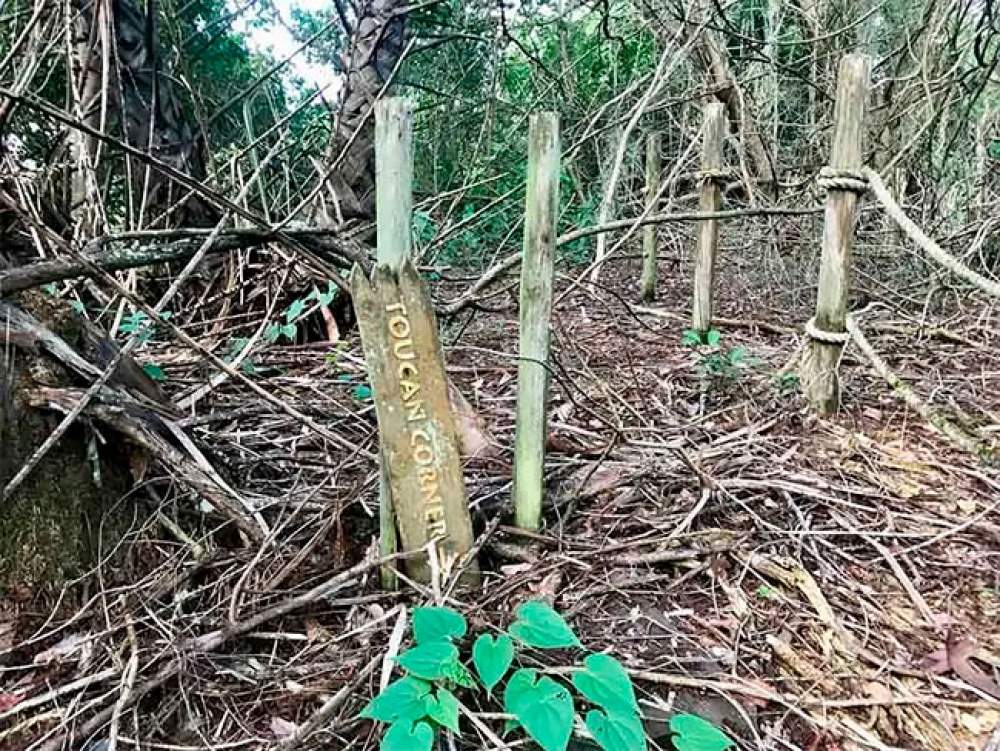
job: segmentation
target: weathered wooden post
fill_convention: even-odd
[[[862,164],[863,124],[870,83],[869,59],[862,55],[848,55],[843,58],[839,66],[837,95],[834,113],[834,130],[829,167],[822,170],[820,182],[827,190],[822,251],[818,282],[816,313],[806,329],[810,339],[803,363],[801,383],[807,399],[820,414],[830,414],[838,410],[840,397],[838,369],[843,347],[849,337],[844,332],[849,287],[850,257],[853,242],[855,211],[859,193],[864,191],[864,178],[857,176]]]
[[[646,143],[645,166],[645,205],[647,213],[655,213],[655,205],[660,186],[661,158],[661,135],[657,132],[648,133]],[[642,301],[649,303],[655,299],[658,270],[657,259],[656,225],[650,224],[643,227],[643,264],[640,285]]]
[[[721,206],[721,190],[720,185],[722,173],[723,147],[727,124],[725,105],[715,102],[706,105],[704,111],[703,140],[701,159],[701,178],[699,207],[702,212],[717,212]],[[698,240],[694,270],[692,329],[703,334],[712,328],[714,270],[719,231],[717,219],[707,219],[699,221]]]
[[[416,551],[436,539],[438,558],[447,568],[472,547],[473,537],[461,467],[455,423],[448,396],[447,383],[435,316],[426,286],[411,262],[412,152],[412,111],[405,99],[387,99],[376,103],[376,160],[377,264],[370,281],[358,266],[352,275],[352,292],[378,419],[381,452],[380,525],[382,551],[392,552],[397,528],[405,551]],[[429,561],[422,557],[408,561],[408,574],[424,582],[431,577]],[[478,569],[474,560],[466,567],[466,581],[478,581]]]
[[[552,305],[553,265],[559,197],[560,146],[558,115],[546,112],[532,115],[530,119],[524,239],[520,291],[520,337],[515,439],[515,461],[513,473],[513,494],[516,525],[536,531],[540,525],[544,475],[544,460],[547,425],[547,401],[550,316]]]
[[[412,234],[411,230],[413,154],[412,141],[412,114],[408,101],[402,98],[394,97],[376,101],[375,145],[376,177],[376,262],[399,271],[412,252]],[[380,552],[384,557],[398,551],[398,538],[385,453],[380,455],[379,496]],[[395,568],[386,566],[381,573],[382,585],[388,589],[395,589],[397,585]]]

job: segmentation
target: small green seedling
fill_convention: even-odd
[[[798,374],[794,372],[785,372],[776,377],[775,382],[778,390],[781,395],[788,395],[797,391],[800,384],[800,378]]]
[[[778,599],[778,594],[773,588],[765,584],[762,584],[756,588],[755,594],[759,599],[774,600]]]
[[[166,374],[164,370],[160,365],[153,363],[148,363],[142,366],[144,372],[154,381],[161,382],[166,380]]]
[[[263,335],[266,341],[273,344],[283,338],[294,343],[298,332],[298,323],[317,309],[327,306],[332,302],[337,292],[337,288],[333,281],[328,281],[326,292],[320,292],[316,287],[307,296],[293,300],[281,315],[285,322],[272,322],[265,330]]]
[[[681,341],[685,346],[699,348],[700,352],[696,367],[699,374],[703,377],[731,381],[738,380],[746,369],[759,364],[761,360],[749,356],[745,348],[741,346],[727,348],[722,345],[722,334],[714,328],[702,333],[688,328],[683,332]]]
[[[133,334],[138,338],[140,346],[145,344],[152,339],[156,331],[156,327],[151,321],[148,315],[143,310],[137,310],[125,316],[124,316],[118,330],[125,334]],[[166,320],[170,318],[172,314],[170,311],[165,311],[159,314],[161,319]]]

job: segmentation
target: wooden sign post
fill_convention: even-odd
[[[389,98],[376,104],[376,144],[377,264],[370,281],[358,266],[352,273],[352,293],[378,420],[382,467],[380,495],[380,525],[383,553],[393,552],[397,527],[404,551],[417,551],[436,540],[437,560],[446,571],[473,546],[473,535],[459,453],[459,446],[435,315],[426,286],[410,259],[410,220],[412,164],[412,116],[406,100]],[[429,559],[423,557],[409,560],[407,570],[412,578],[426,582],[432,577]],[[465,565],[465,582],[478,583],[478,568],[472,560]]]

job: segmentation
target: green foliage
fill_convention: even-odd
[[[671,739],[677,751],[722,751],[735,745],[733,741],[714,725],[700,717],[689,714],[681,714],[673,716],[668,724],[673,735]]]
[[[783,395],[793,393],[798,390],[800,383],[800,378],[798,374],[794,372],[785,372],[776,378],[776,384],[780,393]]]
[[[535,670],[520,669],[511,676],[504,693],[504,706],[506,711],[514,715],[526,732],[546,751],[563,751],[566,747],[572,732],[574,710],[572,698],[567,689],[552,679],[544,676],[539,677]]]
[[[606,751],[646,751],[647,745],[644,728],[640,716],[635,712],[608,712],[597,710],[590,710],[586,716],[585,724],[600,746]]]
[[[776,591],[771,587],[762,583],[755,591],[755,595],[760,599],[774,600],[778,598]]]
[[[554,649],[581,646],[579,640],[563,618],[544,601],[530,601],[521,604],[515,611],[517,619],[511,626],[509,630],[510,635],[527,646],[545,649]]]
[[[380,751],[432,751],[434,738],[434,731],[427,722],[419,722],[401,721],[390,726],[380,745]]]
[[[413,635],[416,645],[399,655],[396,663],[408,673],[370,701],[360,716],[390,724],[379,748],[400,751],[404,748],[426,748],[440,727],[458,734],[461,704],[455,690],[482,685],[491,698],[493,689],[506,678],[501,708],[515,718],[505,724],[505,733],[522,730],[544,751],[565,751],[573,729],[574,700],[569,686],[534,669],[520,668],[507,676],[518,655],[518,642],[522,649],[547,649],[580,646],[580,642],[562,616],[544,602],[532,601],[520,604],[508,633],[479,635],[472,644],[472,661],[479,679],[479,685],[460,660],[459,645],[467,634],[467,623],[460,613],[448,607],[423,607],[413,609]],[[604,751],[646,751],[646,742],[632,683],[624,667],[610,655],[590,654],[571,680],[583,703],[593,705],[586,716],[586,724]]]
[[[365,707],[360,716],[388,723],[394,723],[400,720],[408,720],[412,721],[422,718],[426,712],[426,698],[431,695],[431,684],[421,680],[407,676],[390,684]]]
[[[601,707],[618,712],[625,713],[629,712],[638,713],[638,706],[630,678],[622,665],[614,657],[599,653],[588,656],[584,661],[584,670],[574,673],[573,684],[582,695],[591,702]]]
[[[246,337],[235,337],[230,340],[228,349],[221,359],[228,364],[232,364],[243,352],[250,343],[250,339]],[[239,367],[241,371],[247,375],[256,375],[259,371],[258,367],[253,357],[248,356],[242,360]]]
[[[761,360],[749,356],[745,348],[741,346],[727,348],[722,345],[722,335],[717,329],[711,329],[706,332],[700,332],[687,328],[682,335],[681,341],[683,345],[699,349],[699,358],[695,367],[702,377],[716,379],[729,382],[738,380],[746,369],[759,364]]]
[[[472,656],[475,667],[481,681],[489,692],[503,678],[513,661],[515,650],[513,639],[505,634],[495,637],[489,634],[483,634],[478,637],[473,646]]]
[[[165,381],[167,377],[165,371],[160,365],[153,363],[148,363],[143,366],[143,370],[152,380],[160,382]]]
[[[458,660],[459,652],[455,645],[447,641],[429,641],[412,648],[401,654],[396,661],[412,675],[416,677],[428,680],[439,680],[449,677],[452,667]]]
[[[156,332],[156,327],[151,321],[148,315],[142,310],[136,310],[124,316],[119,327],[120,333],[135,335],[138,339],[140,345],[148,343],[153,337]],[[160,313],[160,317],[165,320],[169,319],[172,314],[168,311]]]
[[[465,619],[461,614],[450,608],[442,607],[418,607],[413,610],[413,632],[415,641],[419,644],[423,644],[436,641],[447,641],[465,636],[467,629],[467,624]]]
[[[264,338],[269,343],[274,343],[283,338],[294,343],[298,332],[298,324],[321,307],[328,306],[334,299],[338,291],[334,282],[328,280],[326,292],[320,292],[316,287],[305,297],[294,299],[286,308],[281,315],[286,323],[273,322],[264,330]]]
[[[454,694],[442,685],[435,688],[435,695],[428,698],[426,704],[428,716],[444,727],[459,734],[459,716],[458,701]]]

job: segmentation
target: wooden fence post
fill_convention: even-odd
[[[717,212],[721,206],[720,170],[723,164],[723,147],[727,124],[725,106],[720,102],[706,104],[704,111],[704,130],[701,160],[702,179],[700,188],[699,207],[701,212]],[[692,327],[695,331],[703,333],[712,328],[714,268],[718,242],[719,222],[714,218],[699,221],[698,242],[695,260]]]
[[[412,253],[412,184],[413,180],[412,105],[406,98],[392,97],[379,100],[375,105],[375,152],[377,239],[377,263],[398,272]]]
[[[827,193],[821,261],[818,280],[816,314],[811,323],[817,333],[811,336],[803,363],[801,380],[804,394],[816,410],[823,414],[833,413],[839,408],[840,392],[838,369],[844,342],[838,340],[844,333],[849,287],[850,258],[854,232],[855,210],[859,194],[854,190],[830,186]],[[829,167],[834,171],[858,171],[862,166],[863,124],[870,83],[869,59],[862,55],[847,55],[841,61],[838,73],[838,84],[834,115],[834,130]],[[823,332],[834,335],[822,337]]]
[[[530,117],[526,204],[520,291],[520,336],[513,481],[513,494],[516,525],[535,531],[540,525],[544,477],[544,460],[547,425],[547,400],[550,315],[552,306],[553,266],[559,198],[560,147],[558,115],[546,112],[534,114]]]
[[[473,536],[459,454],[457,432],[448,394],[448,386],[435,316],[426,286],[411,261],[412,161],[412,109],[405,99],[391,98],[376,102],[376,144],[377,264],[371,280],[356,266],[352,276],[352,292],[378,419],[381,463],[380,478],[380,548],[384,554],[395,552],[397,529],[405,551],[419,550],[435,539],[440,562],[449,566],[472,547]],[[407,571],[416,579],[426,581],[431,577],[430,561],[424,558],[408,560]],[[478,581],[476,561],[468,561],[465,581]],[[394,571],[383,571],[383,584],[394,584]]]
[[[649,303],[655,300],[658,271],[656,225],[650,224],[643,227],[643,265],[640,285],[642,301]],[[645,207],[649,214],[655,213],[655,202],[660,189],[661,154],[661,136],[659,132],[648,133],[646,144],[645,165]]]
[[[376,242],[376,262],[399,271],[412,252],[412,234],[411,230],[413,153],[412,148],[412,106],[406,98],[393,97],[378,100],[375,104]],[[379,496],[380,552],[383,557],[398,551],[397,531],[385,454],[380,451]],[[382,585],[389,590],[397,587],[396,570],[386,565],[381,572]]]

